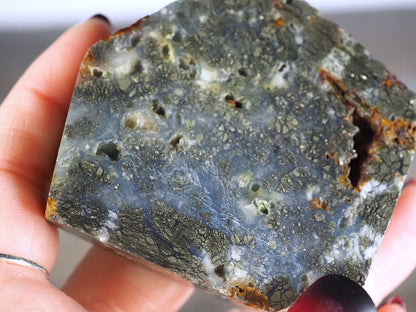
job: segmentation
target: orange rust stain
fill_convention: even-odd
[[[270,303],[268,298],[255,287],[253,283],[249,282],[246,286],[240,283],[234,283],[228,290],[232,297],[237,298],[244,301],[245,304],[249,306],[254,308],[258,308],[266,310],[270,310]]]
[[[338,166],[338,153],[336,152],[326,152],[325,156],[327,160],[328,159],[333,159],[336,166],[337,164]]]
[[[327,204],[325,199],[324,199],[321,204],[320,201],[315,197],[312,202],[311,205],[311,210],[320,209],[326,210],[326,211],[330,210],[330,208]]]
[[[281,11],[279,10],[283,10],[284,6],[281,2],[282,1],[276,0],[272,1],[274,2],[275,9]]]
[[[340,176],[339,181],[341,183],[347,185],[349,184],[348,173],[346,174],[342,174],[344,175]]]
[[[47,204],[45,212],[45,216],[47,219],[51,219],[52,216],[56,214],[56,201],[49,197],[48,196]]]
[[[94,57],[93,57],[91,49],[89,49],[84,57],[84,58],[81,64],[82,64],[81,68],[80,69],[80,75],[83,76],[87,76],[90,72],[88,67],[94,63]]]
[[[382,116],[376,107],[371,107],[370,110],[371,114],[368,118],[371,122],[373,130],[375,133],[375,137],[373,146],[370,150],[370,152],[376,152],[373,150],[386,146],[399,145],[411,150],[414,150],[416,141],[415,139],[416,131],[416,125],[411,123],[410,121],[407,121],[402,117],[390,120]]]
[[[389,120],[382,116],[376,107],[371,107],[356,93],[343,84],[340,80],[321,68],[319,71],[319,77],[330,85],[333,89],[337,97],[349,108],[349,112],[345,119],[356,125],[365,123],[368,127],[367,131],[371,131],[371,137],[369,141],[365,143],[367,146],[367,152],[366,157],[362,163],[357,184],[355,187],[358,191],[368,180],[366,167],[373,162],[379,149],[396,144],[414,150],[415,146],[416,125],[414,125],[409,121],[404,120],[402,117],[394,120]],[[350,175],[350,163],[355,159],[351,159],[345,166],[344,173],[338,180],[342,183],[351,186],[349,179]],[[402,83],[397,80],[393,75],[389,74],[384,86],[389,87],[396,85],[400,88],[405,87]],[[365,115],[361,115],[361,110],[367,111]],[[331,155],[326,154],[327,158]]]
[[[128,33],[134,30],[140,29],[143,25],[144,21],[145,21],[150,17],[147,15],[130,26],[123,28],[114,33],[114,35],[112,36],[116,37],[126,33]],[[110,37],[111,39],[111,36]]]
[[[390,77],[388,77],[386,81],[385,80],[384,84],[387,88],[391,88],[392,84],[392,81]]]
[[[285,23],[283,18],[281,17],[278,18],[278,19],[274,21],[274,24],[279,27],[283,27]]]
[[[358,184],[354,187],[351,182],[349,176],[349,170],[350,172],[348,165],[344,165],[344,174],[339,177],[339,181],[340,183],[345,185],[349,188],[354,189],[358,191],[362,190],[361,189],[365,184],[367,182],[371,179],[368,176],[364,166],[360,173],[360,178]],[[374,151],[371,151],[372,155],[369,158],[365,165],[367,165],[373,161],[373,159]]]
[[[369,109],[369,107],[358,95],[342,83],[339,79],[332,75],[322,68],[319,68],[319,75],[320,79],[325,81],[329,83],[329,85],[333,88],[335,92],[337,97],[350,109],[359,109],[360,107]]]
[[[236,101],[235,100],[227,99],[227,101],[230,105],[231,104],[232,107],[236,107]]]
[[[150,17],[146,16],[139,20],[135,23],[130,26],[119,30],[113,34],[107,37],[102,41],[108,41],[115,37],[117,37],[121,35],[138,29],[141,28],[145,20],[146,20]],[[80,70],[80,75],[84,77],[90,74],[91,74],[90,69],[89,67],[95,63],[95,60],[91,49],[89,49],[83,59]]]
[[[350,188],[352,188],[352,186],[349,179],[349,169],[348,165],[344,165],[344,174],[340,176],[339,181],[341,183],[349,187]]]
[[[396,86],[401,90],[405,90],[407,89],[406,85],[402,82],[394,75],[387,71],[387,76],[386,80],[381,84],[388,89],[393,88],[391,87]]]
[[[390,121],[384,118],[383,119],[383,123],[385,124],[384,133],[387,143],[388,144],[397,144],[405,147],[409,149],[414,149],[415,144],[416,126],[400,117],[400,118]]]

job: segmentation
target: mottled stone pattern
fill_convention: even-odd
[[[240,300],[250,305],[273,311],[288,307],[309,284],[326,273],[339,273],[363,283],[396,202],[414,145],[415,97],[411,92],[347,34],[302,1],[244,0],[182,0],[94,45],[84,59],[72,101],[59,153],[46,214],[51,221],[91,237],[114,249],[148,260],[183,276],[202,287]]]

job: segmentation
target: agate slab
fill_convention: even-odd
[[[415,95],[350,36],[302,1],[254,0],[181,0],[94,45],[84,58],[74,92],[59,152],[46,213],[48,219],[65,228],[80,233],[132,258],[142,258],[188,279],[200,287],[268,311],[276,311],[288,307],[308,285],[324,274],[342,274],[362,284],[382,238],[402,186],[414,147]]]

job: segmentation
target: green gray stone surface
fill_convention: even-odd
[[[276,311],[289,306],[305,288],[320,276],[330,273],[343,274],[363,284],[396,202],[414,147],[415,96],[353,39],[302,1],[242,0],[182,0],[92,46],[82,63],[59,152],[46,213],[48,219],[66,228],[86,235],[117,251],[147,260],[181,275],[203,288],[269,311]]]

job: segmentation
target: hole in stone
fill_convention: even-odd
[[[92,73],[93,75],[94,76],[98,78],[102,77],[103,73],[102,71],[95,69],[94,68]]]
[[[243,105],[241,101],[239,101],[235,100],[233,95],[231,94],[229,94],[225,96],[225,100],[232,106],[236,108],[240,108],[239,109],[243,107]]]
[[[169,47],[167,44],[162,47],[162,51],[164,58],[168,58],[169,56]]]
[[[179,144],[182,137],[182,135],[176,135],[174,138],[169,141],[170,145],[175,148],[177,148]]]
[[[266,207],[262,207],[260,210],[260,212],[267,215],[269,212],[269,211]]]
[[[214,270],[215,274],[220,277],[223,278],[225,278],[225,272],[226,274],[225,267],[222,263],[221,265],[216,266]]]
[[[229,94],[225,96],[225,99],[228,103],[230,101],[234,101],[234,96]]]
[[[238,108],[242,108],[243,106],[242,102],[238,101],[235,101],[235,107]]]
[[[155,99],[152,104],[152,108],[153,112],[154,112],[158,115],[164,117],[166,114],[166,112],[164,108],[158,104],[158,103]]]
[[[357,187],[360,181],[365,175],[365,166],[368,161],[370,157],[369,151],[374,140],[376,134],[372,128],[370,118],[366,118],[359,115],[356,109],[352,115],[353,119],[353,124],[359,128],[359,131],[354,135],[353,139],[354,143],[353,147],[356,152],[357,157],[351,160],[348,165],[350,169],[349,176],[348,176],[353,187]]]
[[[241,67],[238,71],[238,73],[242,76],[247,77],[251,74],[249,74],[249,70],[247,68],[243,67]]]
[[[259,189],[260,191],[261,185],[258,183],[253,183],[251,187],[251,189],[253,192],[257,192]]]
[[[131,46],[134,47],[140,42],[141,38],[141,36],[137,34],[138,35],[134,35],[130,40],[131,40]]]
[[[289,28],[290,28],[295,31],[297,31],[297,28],[294,23],[290,22],[291,23],[288,23]]]
[[[183,38],[181,32],[177,31],[172,38],[173,41],[178,42],[182,42],[183,40]]]
[[[137,60],[134,65],[134,73],[138,73],[139,74],[143,72],[143,66],[141,62],[142,61]]]
[[[116,144],[115,143],[110,141],[111,142],[101,143],[99,144],[96,154],[99,155],[106,155],[113,161],[118,161],[120,158],[120,147]]]
[[[278,69],[279,72],[283,72],[286,67],[286,64],[284,63],[280,65]]]

